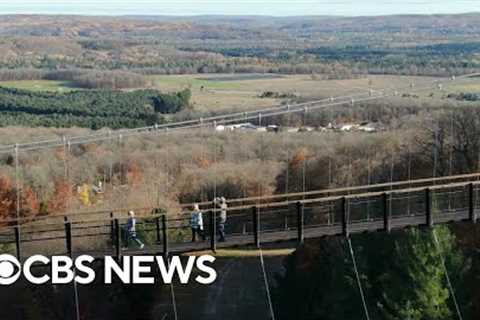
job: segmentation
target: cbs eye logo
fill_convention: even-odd
[[[17,281],[21,274],[21,267],[19,262],[14,256],[6,254],[0,254],[0,285],[10,285]]]

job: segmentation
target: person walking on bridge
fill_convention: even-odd
[[[140,249],[144,249],[144,244],[137,238],[136,227],[136,222],[135,215],[134,211],[129,211],[128,214],[129,217],[127,223],[125,227],[125,238],[126,248],[124,249],[128,248],[130,240],[131,240],[135,241],[138,245]]]
[[[219,242],[224,242],[226,241],[225,234],[225,226],[227,219],[227,202],[225,197],[220,197],[222,198],[217,198],[214,200],[214,204],[218,206],[220,209],[220,213],[218,226]]]
[[[204,240],[206,239],[203,228],[203,216],[198,204],[195,204],[193,210],[192,214],[191,212],[190,222],[192,233],[192,242],[195,242],[197,234],[200,237]]]

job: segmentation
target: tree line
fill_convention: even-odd
[[[72,69],[56,70],[25,68],[17,69],[0,69],[0,81],[40,80],[47,80],[68,81],[72,87],[76,87],[90,89],[112,89],[145,88],[148,84],[147,79],[140,74],[131,72],[115,70],[115,71],[88,70],[82,69]]]
[[[38,92],[0,87],[0,126],[11,126],[15,125],[30,126],[65,127],[77,126],[98,129],[103,127],[116,128],[128,128],[151,125],[165,121],[164,115],[178,112],[188,107],[191,95],[188,89],[177,93],[165,94],[155,90],[140,90],[129,92],[106,90],[96,90],[74,91],[62,93],[52,92]]]

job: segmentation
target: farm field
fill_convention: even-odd
[[[153,87],[162,91],[175,91],[187,88],[192,89],[192,99],[195,109],[199,111],[209,111],[248,110],[280,103],[283,99],[263,98],[258,97],[263,93],[268,91],[283,94],[293,94],[304,101],[333,96],[341,96],[362,93],[370,89],[377,90],[388,88],[396,88],[401,91],[407,89],[412,81],[417,86],[426,86],[441,78],[423,77],[387,76],[371,76],[359,79],[337,80],[315,80],[309,75],[291,75],[281,76],[275,75],[271,77],[263,75],[254,76],[222,75],[181,75],[177,76],[152,76],[150,79]],[[426,91],[419,94],[423,97],[431,93]]]
[[[174,75],[148,76],[148,88],[156,89],[165,92],[173,92],[188,88],[192,91],[192,104],[195,111],[202,112],[224,112],[255,109],[278,104],[287,100],[285,99],[269,98],[260,98],[261,93],[272,92],[280,94],[291,94],[302,100],[311,100],[321,98],[358,94],[370,90],[378,90],[386,88],[395,88],[402,92],[409,88],[410,84],[414,83],[416,87],[427,86],[438,80],[449,81],[445,78],[378,75],[369,76],[364,78],[341,80],[313,80],[311,75],[282,75],[260,74],[196,74],[192,75]],[[70,82],[66,81],[36,80],[25,80],[21,81],[6,81],[0,82],[0,86],[39,91],[55,91],[62,92],[81,89],[72,86]],[[445,88],[445,93],[454,92],[470,92],[480,90],[480,85],[468,83],[446,83]],[[414,93],[423,98],[441,98],[436,92],[432,97],[432,89]]]
[[[236,75],[199,75],[187,75],[155,76],[151,77],[152,85],[161,89],[175,91],[189,87],[194,90],[200,90],[203,85],[203,90],[234,91],[253,93],[257,94],[266,91],[274,91],[282,93],[295,93],[306,96],[331,95],[332,93],[347,94],[364,91],[370,88],[377,89],[406,86],[413,82],[420,85],[429,83],[442,78],[424,77],[374,75],[363,78],[356,79],[336,80],[313,80],[311,75],[291,75],[266,77],[262,75],[255,76],[243,77]]]

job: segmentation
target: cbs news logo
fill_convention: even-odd
[[[170,260],[160,256],[125,256],[119,261],[110,256],[105,256],[103,274],[104,284],[112,284],[114,276],[125,284],[155,284],[158,280],[153,276],[155,268],[159,270],[161,281],[166,284],[171,284],[175,275],[183,285],[189,282],[195,268],[199,273],[193,279],[200,284],[211,284],[217,279],[216,269],[209,265],[215,261],[215,257],[208,255],[201,256],[190,256],[183,260],[178,256],[172,256]],[[73,282],[81,284],[90,284],[96,279],[96,272],[91,266],[95,259],[87,255],[83,255],[73,259],[67,256],[54,256],[50,258],[40,255],[29,257],[22,265],[15,256],[7,254],[0,254],[0,286],[13,285],[23,275],[28,282],[39,285],[47,283],[56,284],[67,284]],[[51,265],[50,274],[32,274],[32,266]]]

